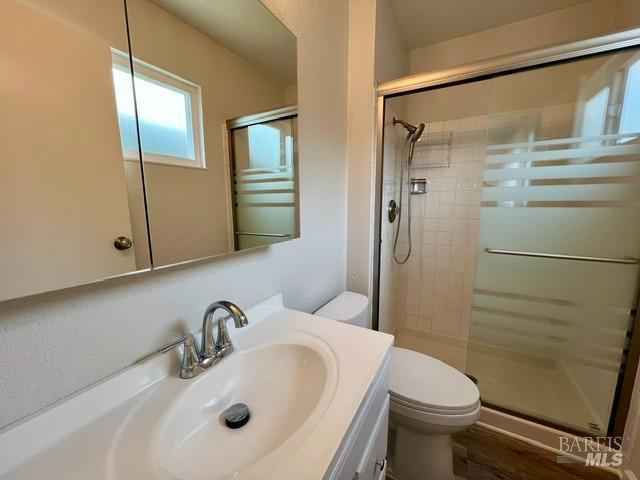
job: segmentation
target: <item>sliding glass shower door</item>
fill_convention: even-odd
[[[580,432],[602,435],[610,432],[613,424],[612,411],[618,399],[637,301],[640,248],[640,53],[635,49],[492,78],[477,251],[466,372],[477,378],[484,403]]]

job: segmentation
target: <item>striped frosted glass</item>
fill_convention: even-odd
[[[579,431],[606,434],[616,389],[625,360],[632,314],[637,302],[638,265],[517,256],[487,253],[486,249],[623,259],[640,259],[640,133],[628,132],[620,135],[620,108],[613,105],[625,101],[619,78],[638,53],[628,52],[548,67],[493,79],[481,204],[477,262],[471,311],[471,324],[467,371],[478,378],[484,402]],[[527,399],[522,393],[524,380],[535,386]],[[603,118],[588,118],[584,115],[599,115]]]
[[[262,245],[266,245],[295,238],[297,226],[297,193],[295,163],[293,145],[296,118],[287,118],[237,129],[232,131],[234,155],[234,201],[236,245],[239,250]]]

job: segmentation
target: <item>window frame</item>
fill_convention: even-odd
[[[144,163],[202,169],[207,169],[204,151],[204,138],[202,104],[202,94],[200,86],[172,73],[133,57],[134,76],[163,87],[188,95],[190,99],[190,110],[187,120],[190,125],[193,138],[194,159],[190,160],[182,157],[145,152],[142,144],[140,148]],[[112,48],[112,68],[116,68],[131,75],[128,55]],[[127,161],[139,162],[139,150],[134,150],[123,151],[123,158]]]

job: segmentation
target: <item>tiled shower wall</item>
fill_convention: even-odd
[[[391,264],[395,275],[393,298],[395,309],[393,315],[397,328],[402,327],[460,338],[468,338],[475,267],[487,122],[487,116],[475,116],[453,121],[427,123],[423,137],[445,132],[452,132],[452,142],[449,152],[439,147],[416,146],[411,177],[427,177],[427,194],[412,195],[412,255],[404,265]],[[401,232],[400,252],[405,252],[407,247],[406,222],[404,219]],[[426,167],[425,165],[441,164],[448,156],[451,160],[448,167]],[[399,164],[399,152],[396,152],[396,164]]]

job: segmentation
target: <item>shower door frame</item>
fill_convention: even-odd
[[[609,53],[640,46],[640,28],[633,28],[599,36],[591,37],[577,41],[528,50],[514,54],[496,57],[474,63],[419,74],[381,83],[377,86],[375,162],[375,180],[372,283],[372,328],[379,331],[380,261],[381,235],[383,217],[382,194],[383,156],[385,113],[385,100],[389,98],[488,79],[496,76],[509,74],[533,68],[562,63],[586,57]],[[628,416],[635,379],[640,357],[640,327],[636,328],[640,303],[640,298],[635,309],[630,313],[633,320],[628,348],[624,352],[626,356],[626,362],[615,392],[607,433],[608,437],[622,437]],[[561,430],[567,431],[566,427],[552,425]],[[508,412],[516,416],[525,417],[517,412]],[[548,423],[535,419],[539,423]],[[579,432],[583,436],[589,436]]]

